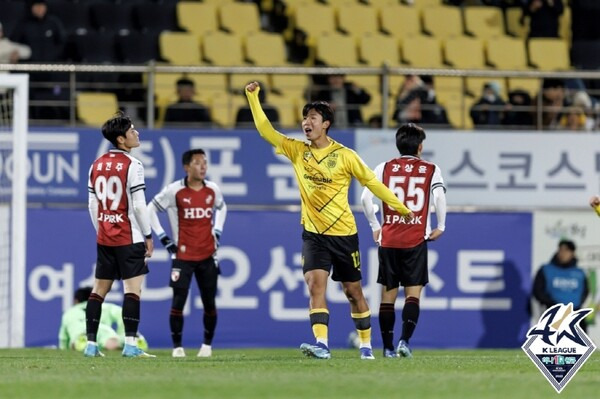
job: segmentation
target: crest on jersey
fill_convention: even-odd
[[[175,268],[173,268],[171,272],[171,279],[173,282],[177,282],[178,281],[180,277],[180,273],[181,269]]]
[[[212,201],[213,197],[212,195],[208,195],[206,198],[206,204],[210,204]]]
[[[597,348],[578,324],[593,310],[589,308],[573,311],[573,303],[567,305],[558,304],[551,307],[544,312],[537,323],[527,333],[528,340],[521,347],[558,393],[562,390]]]
[[[336,166],[337,162],[337,157],[335,157],[329,156],[326,162],[326,166],[330,169],[334,168]],[[332,155],[334,155],[333,153]],[[337,155],[336,153],[335,155]]]

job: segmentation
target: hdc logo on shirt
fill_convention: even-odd
[[[213,212],[212,208],[185,208],[183,209],[184,213],[184,219],[193,219],[212,218],[212,214]]]
[[[594,310],[587,308],[573,311],[573,303],[566,305],[558,304],[551,307],[544,312],[536,325],[531,328],[527,334],[528,340],[521,347],[559,394],[562,390],[594,351],[596,347],[579,325],[582,319]]]

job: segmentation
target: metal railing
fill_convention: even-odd
[[[66,64],[0,64],[0,72],[30,73],[32,75],[50,73],[64,74],[68,77],[58,82],[32,80],[30,88],[58,86],[68,91],[68,99],[55,101],[31,100],[30,105],[58,105],[68,108],[68,118],[58,122],[63,125],[77,126],[76,93],[84,89],[101,89],[108,91],[129,87],[145,91],[145,102],[132,105],[145,107],[144,121],[147,128],[154,128],[156,119],[155,110],[155,94],[156,74],[225,74],[229,76],[237,74],[298,75],[323,75],[340,74],[356,76],[361,75],[378,77],[380,82],[379,87],[369,89],[379,91],[381,100],[381,115],[389,115],[394,106],[390,93],[396,92],[390,83],[393,76],[420,75],[429,75],[435,78],[441,77],[505,79],[509,78],[534,79],[567,79],[600,80],[600,71],[587,71],[575,70],[555,72],[531,70],[483,70],[433,69],[394,67],[355,67],[349,68],[309,67],[263,67],[175,66],[150,63],[146,65],[100,65]],[[142,74],[146,76],[145,82],[136,84],[124,83],[109,79],[105,82],[87,82],[78,78],[88,74],[112,75],[119,74]],[[467,127],[466,114],[467,98],[478,98],[480,93],[468,93],[463,78],[462,87],[459,94],[462,119],[459,124],[455,120],[454,127],[461,128]],[[542,118],[547,109],[542,102],[542,95],[536,95],[537,103],[522,111],[535,113],[535,129],[543,130]],[[389,127],[390,118],[384,116],[382,120],[383,128]],[[228,87],[224,90],[239,90],[243,89]]]

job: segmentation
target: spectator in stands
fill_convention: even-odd
[[[600,39],[600,25],[598,22],[600,19],[600,1],[596,0],[570,0],[570,4],[572,15],[571,27],[572,31],[572,37],[573,41],[586,40],[596,40]]]
[[[271,30],[274,32],[281,33],[287,29],[288,25],[288,18],[287,7],[284,1],[280,0],[273,0],[272,7],[268,14],[269,25]]]
[[[2,25],[0,22],[0,63],[16,63],[20,60],[27,59],[31,56],[31,49],[29,46],[17,43],[10,40],[6,37],[5,38]]]
[[[427,76],[407,75],[399,91],[396,101],[396,109],[394,113],[394,118],[399,124],[412,123],[416,123],[422,125],[448,125],[448,118],[445,110],[441,105],[437,103],[433,82],[433,77]]]
[[[544,37],[559,37],[559,20],[564,10],[563,0],[526,0],[524,7],[524,15],[530,16],[530,21],[529,38]]]
[[[574,94],[572,102],[565,110],[559,121],[559,128],[562,129],[576,131],[592,131],[595,127],[595,119],[591,116],[593,104],[589,95],[584,91],[578,91]]]
[[[483,84],[482,94],[479,100],[471,107],[470,114],[475,127],[498,128],[505,122],[506,111],[508,110],[508,106],[506,102],[501,99],[500,92],[499,82],[493,81]]]
[[[324,101],[328,102],[334,111],[334,118],[338,127],[343,128],[353,126],[360,126],[364,124],[360,109],[360,106],[366,104],[370,101],[371,97],[367,91],[353,83],[346,81],[344,74],[333,74],[327,76],[327,87],[317,92],[312,101]]]
[[[66,32],[64,26],[58,18],[48,13],[48,7],[45,0],[33,0],[28,2],[29,15],[22,21],[17,26],[13,35],[15,41],[30,46],[31,50],[31,56],[30,61],[35,62],[59,62],[63,61],[64,49],[66,42]]]
[[[306,33],[298,29],[294,29],[292,39],[286,44],[288,45],[289,61],[292,63],[300,64],[304,64],[308,60],[309,56],[309,48],[307,42],[307,37]]]
[[[195,93],[195,85],[193,81],[185,77],[180,79],[176,83],[176,89],[178,97],[178,101],[168,106],[166,110],[164,121],[165,125],[169,125],[173,126],[178,124],[195,123],[204,123],[208,124],[212,122],[209,111],[205,106],[193,100]]]
[[[383,119],[381,114],[376,114],[371,116],[368,120],[368,127],[370,128],[377,129],[381,129],[383,126]]]
[[[542,266],[537,272],[534,279],[533,288],[533,297],[546,309],[560,303],[564,304],[573,303],[573,309],[577,310],[582,308],[585,300],[589,293],[588,283],[586,273],[578,265],[578,260],[576,256],[576,246],[574,241],[564,239],[559,242],[557,251],[548,264]],[[580,325],[586,331],[586,324],[584,319]]]
[[[279,124],[279,114],[276,108],[271,105],[267,103],[266,94],[267,90],[265,85],[263,83],[259,82],[261,89],[258,94],[259,100],[267,117],[276,128]],[[246,105],[239,108],[236,117],[236,127],[241,128],[254,128],[255,126],[254,121],[250,107],[247,102]]]
[[[512,128],[527,129],[533,128],[534,124],[533,116],[531,111],[532,101],[530,94],[526,91],[521,89],[517,89],[509,92],[508,97],[510,107],[505,117],[505,125]]]
[[[539,109],[537,97],[534,101],[536,108],[534,116],[534,120],[537,120],[537,116],[541,110],[542,114],[542,128],[547,129],[557,129],[565,104],[565,84],[563,80],[559,79],[545,79],[543,83],[542,94],[542,110]]]

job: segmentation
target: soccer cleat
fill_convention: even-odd
[[[93,345],[88,343],[85,348],[83,352],[84,356],[87,357],[104,357],[104,355],[99,349],[97,345]]]
[[[176,347],[178,348],[174,348],[172,352],[172,357],[177,358],[181,358],[186,357],[186,355],[183,347]]]
[[[372,348],[368,347],[363,347],[361,348],[360,349],[360,356],[362,360],[374,360],[375,358],[373,354]]]
[[[389,349],[385,348],[383,352],[383,357],[386,358],[395,358],[399,357],[397,353],[396,353],[394,349]]]
[[[152,355],[145,352],[137,347],[137,346],[125,344],[123,349],[122,354],[123,357],[134,358],[153,358],[157,356],[153,355]]]
[[[400,340],[396,349],[396,353],[401,357],[410,358],[412,358],[412,353],[406,341],[402,340]]]
[[[322,343],[317,343],[313,345],[306,343],[304,343],[299,347],[306,357],[312,357],[320,359],[331,359],[331,354],[328,347]]]
[[[202,344],[202,345],[197,355],[197,357],[205,357],[203,358],[211,357],[212,355],[212,349],[210,345]]]

